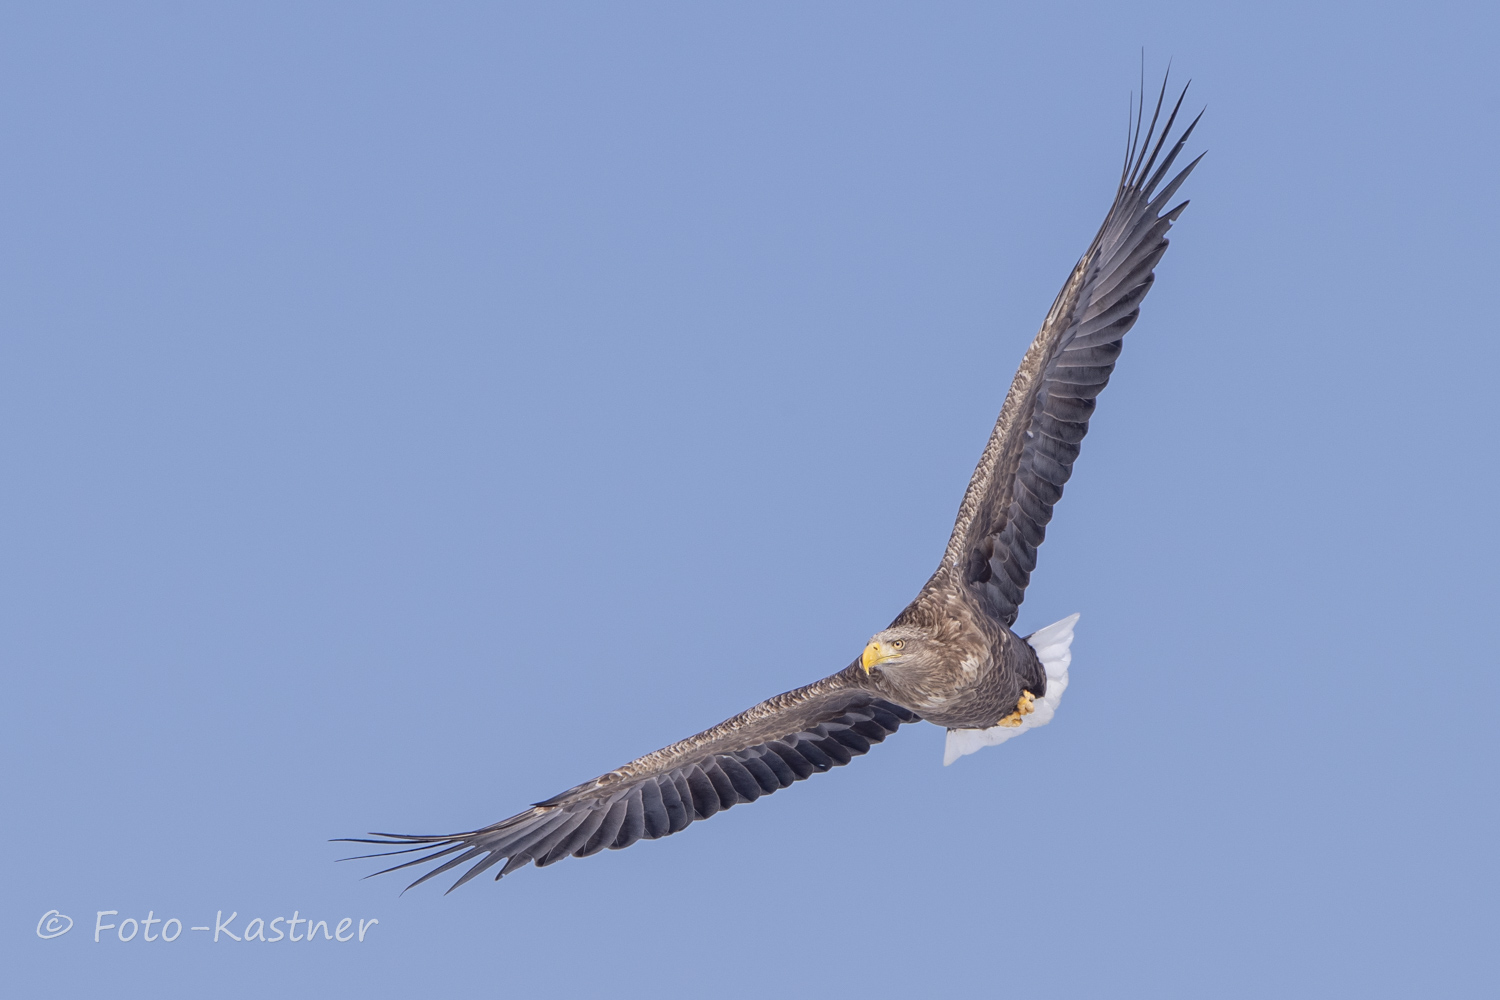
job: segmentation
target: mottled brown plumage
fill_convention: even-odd
[[[472,862],[450,890],[504,861],[497,878],[528,863],[543,865],[659,837],[861,755],[903,724],[924,719],[960,732],[1017,726],[1048,693],[1049,675],[1034,646],[1011,630],[1048,523],[1070,473],[1091,414],[1166,247],[1165,234],[1187,203],[1162,211],[1198,161],[1194,160],[1158,189],[1197,122],[1161,157],[1183,99],[1179,98],[1155,142],[1161,97],[1143,139],[1138,114],[1116,197],[1099,232],[1068,278],[1021,363],[967,491],[941,564],[912,603],[846,668],[813,684],[769,699],[724,723],[618,768],[489,827],[448,835],[376,835],[366,842],[430,853],[395,868],[443,860],[411,885]]]

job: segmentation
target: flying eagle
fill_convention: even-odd
[[[530,863],[542,866],[680,832],[694,822],[851,761],[904,725],[925,720],[948,728],[944,763],[1050,722],[1066,686],[1076,614],[1023,638],[1012,631],[1047,526],[1077,457],[1098,395],[1105,386],[1168,243],[1166,234],[1188,203],[1165,208],[1201,156],[1162,183],[1197,123],[1197,117],[1162,157],[1187,88],[1156,134],[1166,90],[1165,80],[1150,123],[1142,137],[1143,101],[1135,110],[1119,186],[1102,226],[1068,278],[1020,365],[964,498],[940,565],[916,597],[846,668],[810,685],[775,696],[712,728],[626,764],[488,827],[444,836],[379,834],[349,840],[398,848],[366,857],[428,851],[378,874],[444,859],[407,888],[472,861],[448,892],[503,862],[496,879]]]

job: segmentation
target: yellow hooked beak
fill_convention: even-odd
[[[889,644],[881,641],[872,639],[864,649],[861,659],[861,664],[868,675],[873,667],[899,656],[899,652]]]

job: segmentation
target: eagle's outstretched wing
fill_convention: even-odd
[[[991,436],[967,490],[942,564],[923,593],[946,587],[971,587],[998,621],[1013,625],[1048,524],[1078,455],[1097,396],[1108,382],[1125,335],[1139,315],[1139,305],[1153,283],[1153,269],[1169,245],[1165,235],[1188,202],[1163,210],[1202,156],[1196,158],[1158,189],[1197,123],[1195,118],[1162,159],[1162,154],[1187,90],[1179,97],[1158,137],[1155,131],[1166,90],[1165,79],[1152,119],[1142,138],[1138,113],[1116,196],[1103,225],[1065,284],[1017,372]]]
[[[864,672],[857,662],[844,670],[808,686],[776,696],[707,731],[643,757],[504,820],[478,830],[445,835],[372,834],[370,838],[340,838],[398,848],[363,858],[429,850],[424,856],[383,871],[392,871],[452,856],[418,878],[408,888],[468,862],[473,862],[448,892],[504,860],[496,879],[530,862],[542,867],[568,856],[581,857],[678,832],[690,824],[742,802],[749,802],[814,774],[849,762],[904,724],[920,720],[913,712],[881,699],[864,684]]]

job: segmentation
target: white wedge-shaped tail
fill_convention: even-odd
[[[1068,671],[1071,661],[1070,648],[1079,614],[1075,613],[1026,637],[1046,672],[1047,686],[1045,696],[1035,701],[1033,711],[1023,717],[1017,726],[997,726],[986,729],[948,729],[943,764],[947,766],[960,757],[985,747],[1002,743],[1029,730],[1045,725],[1050,722],[1068,685]]]

